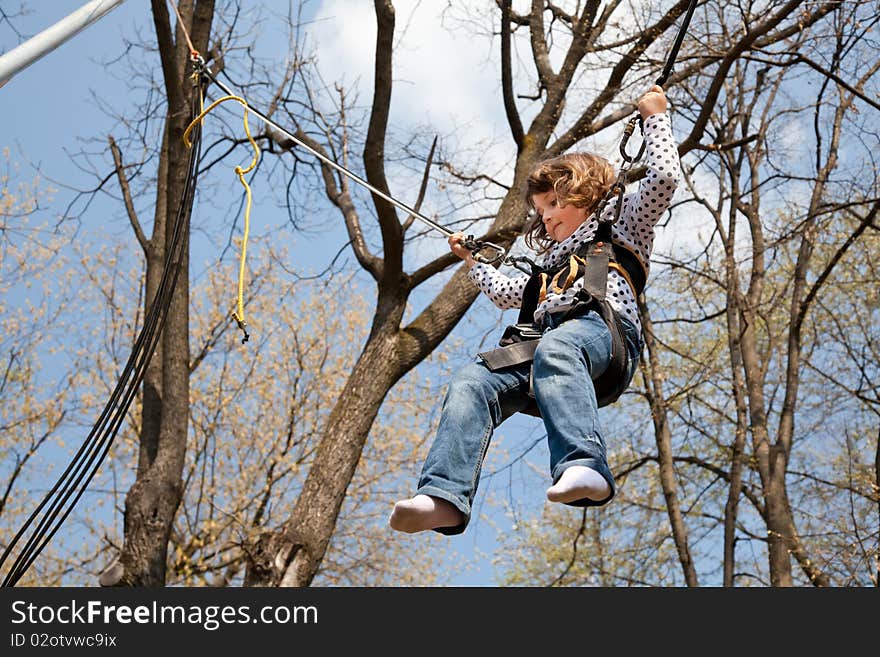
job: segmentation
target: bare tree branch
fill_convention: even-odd
[[[418,195],[413,208],[418,212],[424,199],[430,176],[430,170],[432,165],[437,143],[437,137],[435,136],[432,143],[426,162],[425,168],[420,186]],[[402,231],[405,232],[412,224],[416,219],[415,215],[411,214],[405,221],[402,226]]]
[[[613,68],[605,85],[595,99],[584,111],[571,127],[548,148],[548,154],[556,154],[564,152],[586,136],[595,132],[596,128],[591,125],[599,114],[617,94],[625,76],[633,67],[649,46],[685,12],[690,0],[681,0],[651,26],[643,30],[633,46],[624,54]],[[622,116],[632,113],[631,107],[616,113]]]
[[[543,12],[543,0],[532,0],[530,19],[530,39],[534,62],[537,70],[540,87],[544,89],[548,88],[555,77],[550,61],[547,43],[544,31]]]
[[[374,76],[374,92],[369,124],[363,152],[366,178],[374,187],[387,194],[389,189],[385,173],[384,147],[390,107],[393,75],[392,70],[393,43],[395,20],[395,10],[390,0],[373,0],[378,25],[376,40]],[[402,228],[393,205],[372,194],[382,235],[383,251],[383,264],[380,277],[387,285],[396,286],[402,271]],[[380,284],[380,296],[385,285]]]
[[[108,135],[108,139],[115,166],[116,173],[119,180],[125,206],[128,216],[136,237],[143,250],[146,256],[150,246],[150,242],[145,234],[138,219],[124,165],[121,152],[112,135]]]
[[[509,127],[518,152],[522,150],[523,146],[524,130],[517,110],[513,92],[511,40],[512,36],[511,21],[511,0],[501,0],[501,71],[502,91],[505,111]]]
[[[679,144],[679,153],[684,154],[696,147],[701,140],[711,115],[719,94],[723,88],[731,67],[735,61],[756,44],[760,38],[770,32],[801,5],[802,0],[789,0],[776,11],[757,23],[749,26],[737,43],[728,50],[722,59],[709,87],[704,95],[705,100],[700,112],[696,118],[690,134]]]
[[[337,186],[333,168],[321,162],[321,171],[327,197],[342,213],[352,249],[360,265],[377,280],[381,277],[382,267],[382,260],[371,253],[365,239],[360,223],[359,214],[348,189],[341,189]],[[329,159],[323,146],[298,128],[293,134],[298,139]],[[267,128],[274,141],[286,150],[295,148],[295,142],[271,129]]]

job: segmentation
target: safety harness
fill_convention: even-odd
[[[523,291],[523,297],[517,323],[506,328],[497,348],[478,354],[489,369],[495,371],[533,361],[542,333],[534,321],[534,313],[540,303],[544,301],[548,290],[558,294],[568,289],[579,279],[583,279],[582,288],[577,292],[573,304],[560,316],[560,323],[585,314],[590,311],[596,311],[606,324],[611,335],[611,360],[606,370],[593,380],[598,406],[603,407],[616,401],[626,387],[627,354],[623,327],[619,313],[612,307],[606,296],[608,270],[613,269],[620,273],[630,286],[635,297],[642,292],[646,279],[646,271],[640,260],[629,249],[613,241],[611,234],[612,221],[601,221],[592,241],[586,243],[570,256],[568,262],[554,268],[544,268],[530,262],[532,271]],[[534,399],[532,376],[530,372],[529,406],[521,412],[540,417],[540,412]],[[621,214],[617,209],[615,220]]]

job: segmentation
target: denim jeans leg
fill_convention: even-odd
[[[584,315],[570,319],[544,333],[535,355],[534,366],[534,393],[547,430],[552,481],[556,482],[566,468],[575,465],[584,465],[597,471],[605,478],[611,488],[611,493],[607,499],[598,502],[587,499],[571,502],[570,506],[593,506],[607,503],[615,495],[615,483],[607,462],[605,441],[600,426],[596,394],[592,379],[601,375],[609,366],[611,355],[611,336],[604,321],[596,312],[591,311]]]
[[[416,494],[426,494],[446,500],[462,512],[464,519],[462,525],[435,529],[440,533],[449,535],[463,533],[470,519],[471,507],[478,486],[482,464],[494,430],[506,418],[525,407],[528,400],[529,363],[492,372],[481,362],[472,362],[460,369],[450,382],[442,407],[440,421],[435,439],[424,463]]]

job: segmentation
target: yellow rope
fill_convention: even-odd
[[[226,96],[217,100],[199,114],[190,124],[185,131],[183,138],[187,147],[191,147],[190,136],[192,130],[209,113],[217,106],[226,101],[236,101],[244,107],[243,123],[245,132],[254,151],[254,159],[247,168],[236,166],[234,170],[246,192],[246,205],[244,219],[244,228],[240,260],[238,283],[237,312],[233,312],[232,316],[244,334],[243,343],[248,340],[249,336],[245,328],[243,295],[244,297],[244,282],[247,244],[249,234],[250,214],[252,202],[252,194],[251,189],[245,178],[245,174],[253,170],[257,163],[260,155],[260,151],[250,132],[248,122],[248,106],[245,100],[236,96]]]

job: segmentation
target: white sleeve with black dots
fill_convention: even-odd
[[[626,246],[635,253],[648,270],[655,236],[654,227],[669,207],[680,177],[680,164],[677,147],[673,137],[670,119],[667,113],[653,115],[644,120],[644,138],[646,142],[645,165],[647,175],[639,182],[638,191],[625,195],[620,220],[612,227],[612,234],[615,241]],[[614,203],[610,203],[604,213],[613,212]]]
[[[654,114],[644,121],[644,136],[646,143],[645,163],[647,171],[636,191],[625,195],[619,221],[612,226],[612,234],[615,242],[630,249],[648,270],[655,236],[654,227],[669,207],[680,176],[680,165],[677,148],[673,137],[669,114]],[[640,328],[637,305],[631,289],[623,277],[614,270],[609,270],[606,295],[612,307]],[[568,239],[554,246],[545,258],[545,266],[558,267],[583,244],[593,240],[598,226],[597,217],[591,216]],[[569,290],[562,294],[548,294],[546,300],[539,305],[535,313],[536,321],[544,314],[565,311],[571,304],[575,294],[583,286],[580,278]],[[602,219],[608,221],[614,218],[617,202],[614,198],[603,208]]]
[[[508,277],[489,265],[477,263],[468,271],[468,276],[491,301],[502,310],[517,308],[521,306],[523,290],[529,278],[526,274],[513,277]]]

